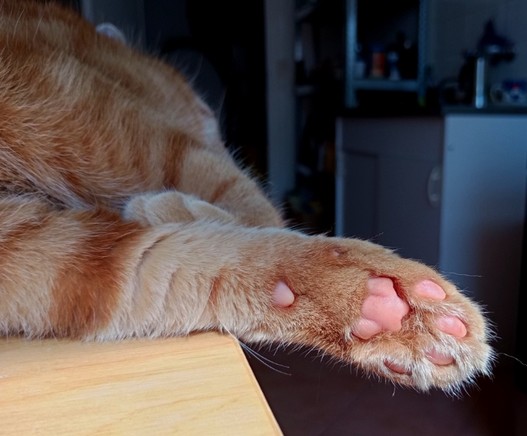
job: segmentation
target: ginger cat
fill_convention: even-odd
[[[286,229],[282,218],[252,179],[237,166],[224,147],[213,114],[178,73],[160,61],[138,53],[118,41],[96,33],[90,24],[59,6],[13,1],[0,2],[0,239],[0,327],[3,335],[24,335],[31,338],[54,337],[105,340],[144,336],[153,338],[209,330],[226,331],[245,341],[274,341],[307,345],[398,383],[424,390],[434,386],[453,391],[480,374],[487,374],[494,354],[488,345],[489,331],[478,307],[432,269],[413,261],[405,260],[385,248],[364,241],[313,236]]]

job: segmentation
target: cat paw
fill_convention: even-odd
[[[122,214],[124,219],[138,222],[145,226],[150,226],[168,223],[183,223],[201,220],[213,221],[225,224],[235,222],[235,218],[228,212],[193,196],[174,191],[167,191],[159,193],[151,193],[138,195],[131,198],[125,206]]]
[[[407,288],[399,287],[392,279],[385,277],[373,277],[367,281],[367,294],[363,302],[359,318],[348,332],[347,338],[350,343],[360,344],[361,352],[360,365],[369,370],[401,383],[413,385],[426,390],[431,384],[448,389],[455,387],[458,379],[471,379],[476,372],[486,373],[489,362],[490,353],[485,341],[485,328],[481,322],[481,318],[476,307],[472,307],[472,303],[449,300],[455,299],[455,294],[448,292],[432,280],[424,279]]]
[[[472,382],[480,374],[489,374],[493,353],[488,344],[489,330],[478,306],[463,295],[450,283],[433,270],[417,262],[403,259],[385,249],[360,241],[348,241],[352,248],[339,246],[321,249],[326,253],[310,257],[312,262],[322,262],[323,266],[312,266],[315,277],[303,270],[301,282],[292,275],[275,286],[271,300],[274,306],[298,326],[303,324],[292,341],[319,348],[344,361],[357,365],[369,373],[374,373],[397,383],[424,390],[436,387],[455,393],[463,384]]]

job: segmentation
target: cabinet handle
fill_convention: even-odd
[[[442,169],[441,165],[436,165],[430,172],[427,183],[427,193],[428,201],[431,206],[435,208],[439,207],[441,200]]]

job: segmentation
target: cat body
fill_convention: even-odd
[[[163,337],[209,330],[225,331],[247,341],[294,343],[312,347],[399,383],[425,389],[434,385],[451,391],[481,373],[488,373],[492,357],[487,326],[478,308],[435,271],[419,263],[402,259],[387,249],[365,241],[305,235],[285,228],[285,223],[253,179],[236,165],[224,146],[214,115],[176,71],[154,58],[138,53],[118,41],[96,33],[92,26],[74,14],[56,6],[16,1],[0,2],[0,330],[5,335],[110,340],[131,337]]]

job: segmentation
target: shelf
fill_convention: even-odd
[[[419,84],[417,80],[400,80],[378,79],[355,79],[350,82],[350,84],[353,88],[357,90],[368,90],[391,91],[400,91],[417,92],[419,89]]]
[[[297,97],[305,97],[310,96],[314,94],[316,89],[315,86],[311,85],[297,85],[295,88],[295,93]]]
[[[417,101],[422,101],[426,93],[426,67],[428,0],[413,0],[397,2],[385,0],[346,0],[346,22],[345,105],[350,108],[355,108],[361,103],[357,101],[356,91],[399,91],[416,93]],[[403,77],[415,78],[396,81],[385,79],[355,79],[356,64],[358,47],[378,42],[388,46],[395,38],[399,30],[410,36],[416,48],[417,59],[414,72],[404,74]],[[364,36],[360,29],[369,28],[373,24],[383,29]],[[412,19],[403,19],[397,18],[404,15]]]

